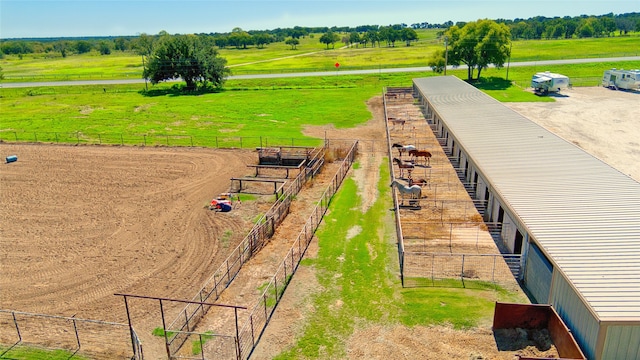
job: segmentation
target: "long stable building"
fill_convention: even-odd
[[[551,304],[569,327],[588,359],[640,359],[640,183],[528,119],[456,77],[442,76],[413,79],[414,93],[419,100],[427,119],[451,156],[456,160],[467,181],[473,184],[478,199],[487,201],[486,220],[503,223],[501,239],[511,252],[522,254],[522,282],[536,302]]]

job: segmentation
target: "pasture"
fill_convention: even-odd
[[[436,37],[438,30],[430,29],[417,30],[419,39],[407,47],[402,41],[397,41],[393,48],[381,42],[380,47],[362,46],[345,47],[343,43],[337,43],[334,49],[326,49],[325,45],[319,42],[319,34],[303,38],[295,50],[282,42],[270,44],[261,49],[253,47],[246,49],[225,48],[219,50],[220,56],[225,58],[234,75],[304,72],[311,71],[332,71],[336,62],[340,63],[340,69],[348,70],[357,69],[374,69],[394,67],[425,67],[431,55],[435,50],[444,48],[443,40]],[[142,76],[142,57],[131,51],[127,52],[115,51],[111,54],[103,56],[95,51],[87,54],[67,56],[63,58],[57,54],[39,54],[18,56],[10,55],[0,59],[0,65],[3,69],[6,82],[14,82],[56,80],[119,79],[136,79]],[[588,58],[600,58],[634,56],[640,55],[640,33],[632,32],[629,36],[604,38],[548,40],[519,40],[513,42],[511,62]]]

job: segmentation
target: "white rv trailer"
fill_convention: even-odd
[[[629,70],[617,69],[613,68],[604,72],[602,80],[602,86],[607,87],[613,89],[620,89],[631,90],[640,89],[640,70]]]
[[[546,94],[550,92],[558,92],[562,89],[569,87],[569,78],[564,75],[554,73],[548,72],[541,72],[537,73],[532,77],[531,86],[536,93]]]

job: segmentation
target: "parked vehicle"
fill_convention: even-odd
[[[640,89],[640,70],[629,70],[617,69],[613,68],[604,72],[602,80],[602,86],[612,89],[616,89],[633,90]]]
[[[551,92],[558,92],[562,89],[567,88],[570,86],[569,78],[564,75],[554,73],[548,72],[541,72],[537,73],[532,77],[531,86],[537,94],[543,94],[545,95]]]

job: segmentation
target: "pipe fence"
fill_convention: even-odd
[[[171,354],[175,354],[187,340],[190,332],[207,313],[208,308],[196,302],[213,302],[217,300],[222,292],[229,286],[245,263],[266,244],[273,235],[276,229],[284,220],[288,214],[292,201],[307,181],[318,173],[324,164],[326,146],[315,151],[311,155],[307,166],[300,172],[296,178],[287,183],[282,193],[267,212],[259,219],[254,227],[201,288],[192,300],[194,303],[187,304],[174,320],[166,328],[173,333],[168,340],[168,344]]]
[[[266,243],[267,238],[258,237],[249,235],[232,254],[225,263],[204,286],[195,298],[194,303],[187,305],[167,328],[167,332],[172,334],[167,340],[167,346],[173,357],[186,358],[176,354],[188,339],[207,337],[206,345],[200,343],[202,354],[198,356],[189,358],[206,358],[213,356],[218,359],[247,359],[257,344],[288,284],[296,270],[323,217],[327,210],[331,199],[338,189],[354,161],[358,143],[356,141],[345,156],[331,183],[321,197],[297,238],[249,315],[246,323],[242,327],[237,337],[214,334],[204,334],[193,332],[200,319],[205,316],[209,307],[195,303],[207,301],[212,302],[216,300],[237,274],[244,263]],[[299,192],[306,179],[316,175],[322,165],[325,152],[317,152],[308,163],[317,165],[305,169],[291,186],[286,190],[281,204],[272,208],[288,208],[293,194]],[[273,219],[265,222],[272,225],[269,229],[274,229],[282,221],[269,216],[269,211],[263,219]],[[254,243],[257,247],[251,250]],[[232,261],[233,265],[225,265]]]
[[[240,349],[240,359],[248,359],[255,348],[278,304],[283,294],[305,253],[330,204],[332,197],[338,190],[354,161],[358,144],[357,140],[350,149],[333,178],[330,184],[317,203],[312,213],[273,277],[263,292],[258,303],[251,312],[247,321],[241,329],[238,340]]]
[[[60,316],[5,310],[0,310],[0,344],[12,344],[5,348],[0,348],[0,358],[14,358],[14,353],[23,347],[36,348],[45,348],[49,350],[64,350],[74,354],[86,355],[93,359],[126,359],[143,360],[142,344],[133,328],[125,324],[71,317]]]

